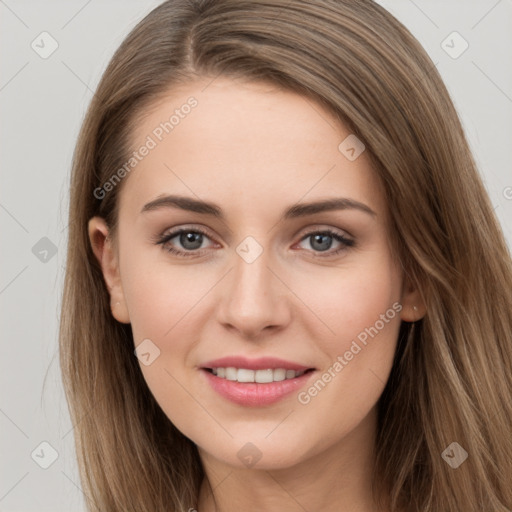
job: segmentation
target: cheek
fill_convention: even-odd
[[[354,312],[358,315],[357,321],[344,316],[336,323],[337,333],[332,342],[322,344],[326,357],[326,363],[319,371],[316,379],[311,381],[309,386],[299,392],[297,396],[297,419],[308,417],[315,419],[307,433],[301,420],[294,427],[304,435],[316,436],[318,440],[315,450],[326,449],[334,443],[358,428],[375,407],[386,385],[393,363],[400,324],[399,312],[401,305],[397,302],[390,304],[385,300],[366,303]]]
[[[352,341],[361,334],[360,338],[364,338],[364,333],[376,324],[379,331],[387,332],[391,326],[395,331],[399,316],[400,284],[396,271],[384,254],[380,259],[371,263],[330,269],[326,272],[317,272],[311,277],[301,277],[295,289],[300,297],[305,297],[304,301],[315,314],[307,316],[314,319],[308,323],[311,330],[311,334],[328,354],[332,356],[348,349]],[[318,336],[321,328],[323,336]]]
[[[182,412],[190,410],[190,396],[186,390],[192,364],[191,359],[195,345],[201,338],[200,331],[204,322],[204,316],[212,313],[208,295],[218,280],[218,276],[205,268],[201,270],[191,265],[171,265],[159,259],[158,264],[152,258],[150,263],[144,264],[145,254],[134,252],[124,258],[121,274],[123,278],[123,289],[130,317],[134,343],[136,347],[144,347],[144,353],[150,352],[151,363],[145,366],[144,359],[139,358],[142,373],[154,397],[171,420],[180,426]]]
[[[123,285],[125,297],[129,312],[135,346],[145,347],[141,353],[149,353],[150,364],[145,364],[144,358],[139,357],[139,364],[145,380],[153,396],[167,416],[179,430],[189,432],[197,422],[196,417],[203,420],[201,407],[194,408],[195,402],[191,399],[189,382],[190,374],[189,355],[194,346],[194,340],[200,340],[199,330],[202,324],[197,314],[205,309],[200,299],[205,297],[215,282],[214,277],[204,273],[204,280],[198,270],[183,266],[152,265],[145,268],[134,255],[132,260],[126,257]]]
[[[321,322],[310,322],[311,335],[325,357],[317,379],[297,397],[301,407],[320,418],[324,413],[328,415],[320,421],[325,426],[330,425],[334,436],[342,424],[349,429],[367,414],[377,401],[383,390],[392,366],[400,324],[400,293],[401,283],[396,269],[385,254],[371,262],[359,267],[341,268],[336,272],[316,276],[314,291],[307,296],[312,310],[318,311]],[[319,335],[321,328],[323,335]]]
[[[162,347],[172,339],[175,332],[192,325],[190,319],[201,298],[205,296],[215,283],[214,276],[191,266],[167,265],[161,262],[157,265],[153,264],[146,266],[142,263],[143,256],[137,260],[135,255],[125,260],[125,268],[121,269],[123,278],[123,289],[130,317],[135,344],[144,338],[151,338]],[[178,347],[173,342],[174,349]]]

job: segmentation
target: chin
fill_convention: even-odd
[[[292,467],[302,462],[307,458],[307,454],[303,450],[299,450],[300,442],[298,439],[292,439],[288,438],[285,445],[282,439],[277,438],[274,442],[264,437],[266,434],[255,437],[247,437],[242,441],[234,440],[227,445],[201,448],[201,452],[209,458],[213,458],[237,469],[275,470],[286,469]]]

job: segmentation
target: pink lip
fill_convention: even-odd
[[[306,370],[310,368],[293,362],[271,357],[263,357],[255,359],[250,359],[240,356],[229,356],[206,362],[200,366],[203,368],[224,368],[231,367],[249,369],[253,370],[282,368],[288,370],[293,370],[297,371]]]
[[[278,401],[304,386],[305,384],[315,372],[308,372],[298,377],[281,381],[269,383],[240,383],[215,376],[214,374],[203,368],[201,372],[205,377],[212,388],[218,393],[225,398],[236,404],[251,407],[259,407],[272,404]],[[260,369],[268,368],[268,366],[257,368]],[[224,363],[217,366],[224,367]],[[244,368],[248,366],[237,366]]]

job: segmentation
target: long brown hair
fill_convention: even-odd
[[[104,217],[115,237],[121,183],[99,200],[94,193],[128,160],[134,122],[163,94],[200,76],[222,76],[269,82],[312,99],[328,109],[364,143],[388,200],[391,219],[391,236],[407,279],[421,290],[428,312],[420,322],[402,324],[393,370],[379,404],[375,492],[384,491],[391,499],[391,511],[435,512],[504,512],[512,507],[512,260],[472,157],[456,111],[435,66],[410,32],[383,8],[369,0],[167,0],[148,15],[129,34],[108,65],[87,112],[75,150],[70,190],[69,239],[60,333],[61,368],[74,429],[79,466],[89,510],[154,512],[185,511],[197,504],[198,490],[204,475],[195,445],[175,428],[156,403],[143,378],[137,360],[130,326],[116,322],[110,311],[109,294],[88,238],[87,223],[95,214]],[[443,460],[441,453],[455,441],[469,454],[467,460],[455,470]]]

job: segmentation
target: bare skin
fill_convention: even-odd
[[[151,365],[140,367],[153,394],[169,419],[197,445],[206,473],[197,506],[198,512],[270,511],[377,512],[371,493],[371,474],[376,428],[376,405],[391,371],[400,322],[418,320],[426,313],[418,291],[405,282],[390,249],[388,210],[378,179],[365,152],[351,162],[337,147],[351,133],[318,104],[301,96],[263,84],[245,83],[224,78],[201,80],[173,90],[135,125],[133,147],[138,149],[157,126],[192,95],[198,105],[141,160],[125,180],[120,197],[119,232],[114,244],[101,217],[90,219],[89,234],[111,295],[112,314],[120,322],[132,324],[135,347],[148,338],[161,352]],[[303,388],[266,407],[249,407],[231,402],[211,388],[201,367],[207,360],[234,355],[249,357],[272,356],[315,368]],[[169,193],[217,204],[225,218],[166,206],[141,212],[146,204]],[[346,198],[363,205],[286,218],[282,215],[290,206],[334,198]],[[164,245],[155,243],[156,238],[172,232],[177,228],[205,231],[194,249],[189,239],[176,235]],[[254,240],[249,251],[263,250],[250,264],[236,250],[250,236]],[[327,373],[332,377],[318,392],[308,390]],[[240,453],[243,447],[260,460],[250,466]],[[372,326],[378,332],[361,343],[361,333]],[[168,253],[166,247],[194,254],[190,257]],[[344,238],[342,242],[328,234],[318,238],[327,229]],[[338,371],[332,368],[340,356],[346,364]]]

